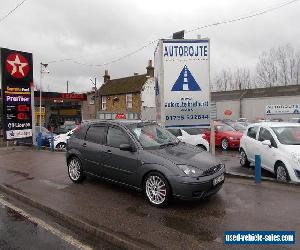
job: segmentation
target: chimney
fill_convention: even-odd
[[[106,69],[103,77],[104,79],[104,83],[106,83],[109,79],[110,81],[110,75],[108,74],[108,70]]]
[[[148,66],[146,67],[147,71],[147,76],[154,77],[154,67],[152,65],[152,60],[149,60],[148,62]]]

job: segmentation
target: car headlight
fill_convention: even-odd
[[[201,176],[203,173],[203,171],[197,168],[187,165],[177,165],[179,169],[183,171],[186,175],[193,177]]]

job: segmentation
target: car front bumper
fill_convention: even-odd
[[[239,148],[240,146],[240,140],[229,140],[229,147],[232,148]]]
[[[213,184],[213,180],[218,177],[225,174],[225,170],[222,170],[210,176],[206,176],[197,178],[193,178],[189,177],[188,178],[182,177],[176,177],[171,180],[171,185],[174,197],[185,200],[197,200],[214,194],[218,192],[221,188],[225,180],[225,176],[224,175],[224,180],[219,183],[215,185]]]

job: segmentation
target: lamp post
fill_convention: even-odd
[[[42,147],[41,146],[41,138],[42,134],[41,130],[42,120],[42,114],[41,110],[42,104],[42,77],[43,73],[50,73],[46,69],[48,65],[41,62],[40,65],[40,85],[39,102],[39,126],[38,143],[38,148]]]

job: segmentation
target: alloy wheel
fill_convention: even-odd
[[[288,175],[288,174],[285,167],[280,165],[280,166],[277,167],[276,175],[277,179],[277,180],[281,181],[285,181],[285,182],[289,180]]]
[[[227,139],[223,139],[221,143],[222,149],[226,150],[228,147],[228,140]]]
[[[75,182],[79,182],[81,180],[82,176],[81,169],[81,165],[79,161],[75,158],[71,159],[68,165],[68,169],[69,175],[71,180]]]
[[[58,149],[65,150],[66,148],[66,144],[64,143],[60,143],[55,147]]]
[[[241,151],[240,156],[240,163],[243,167],[245,165],[246,161],[246,155],[244,151]]]
[[[151,175],[147,178],[146,182],[145,187],[146,194],[150,202],[156,205],[160,205],[164,203],[166,201],[167,197],[167,187],[165,181],[160,177],[156,175]]]

